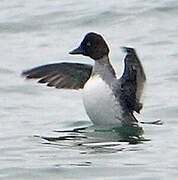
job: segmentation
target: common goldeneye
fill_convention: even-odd
[[[116,74],[110,62],[109,57],[109,50],[108,46],[102,36],[93,32],[89,32],[84,38],[79,47],[68,53],[71,54],[81,54],[89,57],[95,61],[94,66],[88,64],[74,63],[60,63],[50,64],[44,65],[27,70],[21,74],[28,79],[39,79],[38,83],[47,83],[47,86],[53,86],[57,88],[70,89],[83,89],[83,100],[84,104],[87,114],[95,126],[96,125],[120,125],[123,123],[133,123],[138,122],[133,113],[135,111],[139,113],[142,107],[140,100],[146,78],[143,68],[135,51],[133,48],[123,47],[121,48],[126,52],[126,56],[124,59],[125,68],[122,77],[119,79],[116,78]]]

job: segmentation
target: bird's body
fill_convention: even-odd
[[[56,88],[79,89],[83,89],[83,100],[86,111],[93,124],[98,125],[119,125],[123,123],[133,123],[137,122],[137,121],[133,114],[133,111],[139,112],[142,107],[140,100],[145,80],[146,80],[144,72],[141,64],[133,48],[125,48],[127,55],[125,59],[125,69],[122,77],[119,79],[116,78],[115,72],[111,64],[108,56],[109,52],[109,48],[103,38],[99,35],[95,33],[88,33],[82,42],[79,47],[70,52],[70,54],[82,54],[91,57],[95,62],[93,68],[91,65],[76,63],[59,63],[57,64],[40,66],[24,72],[22,73],[28,78],[33,78],[40,79],[39,82],[42,83],[47,83],[48,86],[55,86]]]
[[[99,75],[95,75],[88,80],[84,87],[83,92],[83,100],[86,111],[89,117],[94,124],[99,125],[111,125],[118,124],[120,123],[121,115],[120,110],[121,112],[121,108],[114,95],[111,88],[109,86]]]
[[[118,124],[121,122],[122,116],[122,108],[117,100],[113,91],[113,86],[116,84],[117,80],[114,74],[110,72],[111,65],[109,63],[109,58],[108,60],[106,56],[105,59],[98,60],[95,64],[93,71],[90,78],[89,79],[86,83],[83,90],[83,99],[85,108],[87,113],[89,117],[95,125],[113,125]]]

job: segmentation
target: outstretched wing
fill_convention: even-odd
[[[130,111],[135,111],[139,113],[142,108],[142,103],[140,103],[140,100],[143,90],[146,79],[145,73],[141,63],[137,55],[135,50],[133,48],[123,47],[123,50],[127,53],[124,60],[125,66],[124,72],[121,78],[118,80],[121,88],[121,98],[124,100],[125,104]]]
[[[59,88],[70,89],[80,89],[84,87],[84,85],[89,78],[91,74],[93,66],[88,64],[74,63],[56,63],[54,64],[50,64],[44,65],[27,70],[22,72],[22,75],[26,77],[28,79],[39,79],[38,83],[47,83],[47,86]]]

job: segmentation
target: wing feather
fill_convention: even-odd
[[[127,53],[124,59],[125,67],[124,72],[122,76],[118,81],[119,81],[119,85],[122,92],[121,94],[121,98],[124,99],[125,104],[130,111],[135,111],[139,113],[142,108],[143,105],[142,104],[140,101],[144,86],[146,79],[146,78],[143,67],[137,55],[135,50],[133,48],[123,47],[123,50]]]
[[[45,83],[48,85],[47,86],[59,88],[70,89],[80,89],[84,87],[84,85],[89,78],[91,74],[93,66],[88,64],[74,63],[56,63],[54,64],[50,64],[44,65],[27,70],[23,72],[22,73],[23,77],[24,75],[26,79],[39,79],[38,82],[39,83]]]

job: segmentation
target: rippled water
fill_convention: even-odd
[[[178,13],[178,0],[156,0],[145,1],[141,0],[101,1],[70,0],[66,1],[62,0],[32,0],[28,1],[18,0],[1,0],[0,5],[0,35],[1,49],[0,86],[1,102],[0,115],[1,119],[0,130],[0,179],[5,180],[16,179],[20,180],[33,179],[53,180],[58,179],[138,179],[143,180],[176,179],[178,174],[178,140],[178,95],[177,91],[178,85],[178,25],[177,21]],[[111,51],[110,55],[112,63],[119,76],[122,72],[124,54],[120,51],[120,46],[130,46],[135,47],[145,68],[147,76],[147,85],[144,96],[144,108],[137,118],[141,121],[150,121],[161,119],[164,125],[139,125],[145,130],[140,141],[126,141],[121,138],[117,130],[107,131],[94,131],[83,107],[80,91],[58,90],[37,84],[33,81],[25,81],[20,75],[22,70],[38,65],[56,61],[67,61],[92,63],[89,58],[80,56],[69,56],[68,52],[79,44],[85,34],[90,31],[94,31],[103,35],[110,46]],[[81,127],[89,127],[84,129]]]

